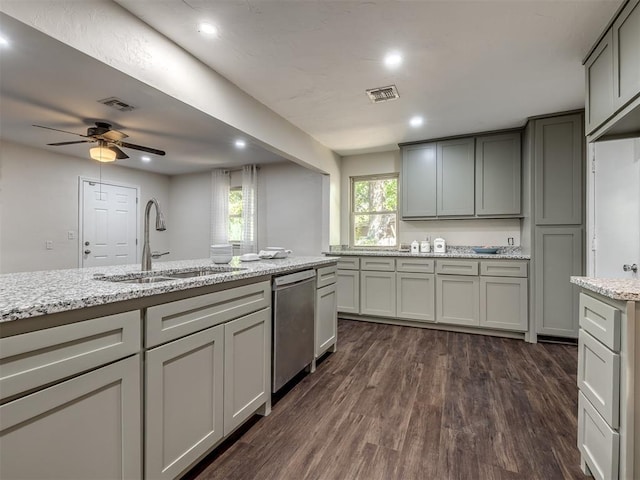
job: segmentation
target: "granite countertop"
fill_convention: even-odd
[[[284,259],[265,259],[255,262],[242,262],[235,256],[230,264],[216,266],[228,266],[242,269],[211,275],[144,284],[112,282],[98,279],[102,276],[125,278],[141,274],[140,264],[135,264],[119,266],[15,273],[0,275],[0,322],[16,320],[117,302],[238,280],[269,275],[274,275],[336,263],[334,258],[318,256],[316,257],[292,257]],[[183,261],[155,262],[150,276],[162,274],[168,275],[198,268],[215,266],[209,258]]]
[[[403,252],[396,250],[387,250],[383,249],[377,250],[345,249],[335,249],[322,253],[329,256],[380,256],[401,257],[436,258],[458,258],[481,259],[498,259],[521,260],[530,260],[530,255],[522,253],[520,247],[499,247],[498,253],[494,254],[477,254],[470,247],[464,246],[447,246],[447,253],[417,253]]]
[[[583,288],[613,299],[640,302],[640,280],[627,278],[625,279],[615,278],[617,279],[606,278],[584,277],[572,276],[570,279],[571,283],[575,284]]]

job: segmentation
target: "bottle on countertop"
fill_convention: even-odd
[[[416,239],[411,244],[411,253],[419,253],[419,244]]]
[[[422,240],[420,244],[420,253],[430,253],[430,242],[427,240]]]

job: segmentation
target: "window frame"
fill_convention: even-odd
[[[368,250],[380,249],[393,250],[397,249],[399,245],[398,227],[399,223],[399,204],[400,200],[399,191],[400,188],[399,175],[396,171],[391,173],[367,175],[361,176],[350,176],[349,209],[350,209],[349,218],[349,248],[355,249]],[[395,214],[395,222],[396,242],[396,246],[384,245],[355,245],[355,217],[356,213],[360,215],[365,214]],[[389,180],[391,179],[396,181],[396,209],[387,211],[377,211],[355,212],[355,191],[354,184],[357,182],[379,180]]]
[[[239,215],[232,215],[229,213],[227,215],[227,231],[230,232],[230,226],[231,218],[240,218],[242,221],[242,213]],[[242,238],[238,239],[233,239],[229,238],[228,240],[230,244],[237,247],[241,245]],[[236,187],[229,187],[229,197],[231,196],[231,192],[238,191],[242,194],[242,186]],[[228,198],[227,197],[228,207],[230,207],[230,198]],[[230,208],[228,208],[228,212],[230,213]]]

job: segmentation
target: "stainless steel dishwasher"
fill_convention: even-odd
[[[273,292],[273,326],[272,393],[276,392],[299,372],[312,363],[314,356],[314,312],[315,290],[315,270],[305,270],[282,276],[275,277],[272,284]]]

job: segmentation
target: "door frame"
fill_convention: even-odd
[[[77,244],[78,268],[83,268],[83,249],[82,240],[84,235],[83,228],[84,202],[83,204],[83,185],[84,181],[100,184],[135,189],[136,193],[136,230],[136,241],[140,236],[140,186],[116,181],[102,180],[90,177],[80,176],[78,178],[78,240]],[[139,260],[140,255],[139,251],[140,247],[139,242],[136,242],[135,263]]]

